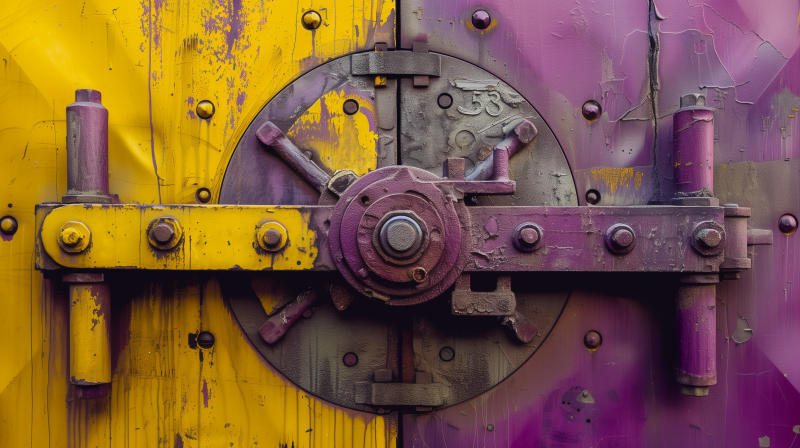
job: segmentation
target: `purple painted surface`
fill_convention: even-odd
[[[66,203],[106,203],[110,202],[108,179],[108,111],[101,103],[101,93],[95,90],[87,89],[78,89],[76,93],[76,102],[67,106],[67,157],[68,185],[67,193],[61,200]]]
[[[689,276],[683,279],[681,285],[678,289],[676,301],[677,317],[677,334],[678,358],[676,366],[677,382],[683,385],[696,386],[709,386],[717,383],[716,354],[716,313],[715,284],[718,280],[718,276]]]
[[[794,341],[800,340],[800,238],[778,232],[779,217],[800,212],[798,172],[800,113],[800,35],[797,31],[798,5],[796,1],[693,1],[537,2],[412,0],[403,2],[401,47],[409,49],[414,40],[427,40],[431,51],[457,56],[488,69],[522,93],[548,123],[564,149],[572,169],[580,199],[590,187],[602,193],[602,205],[667,203],[675,192],[673,118],[682,94],[704,92],[714,112],[715,195],[723,202],[732,202],[754,210],[747,227],[772,230],[775,244],[747,247],[754,268],[742,272],[740,280],[722,282],[715,288],[717,382],[706,397],[683,397],[674,379],[670,351],[675,350],[674,297],[652,284],[642,283],[633,292],[610,279],[599,291],[581,281],[555,328],[538,352],[509,379],[478,399],[420,417],[406,416],[405,439],[408,446],[673,447],[793,446],[800,437],[800,361]],[[467,27],[474,10],[485,8],[496,23],[483,32]],[[591,123],[582,118],[581,106],[591,98],[601,103],[603,114]],[[580,342],[588,330],[599,330],[604,344],[595,352],[588,352]],[[610,167],[641,172],[641,187],[628,186],[619,171],[605,170]],[[574,399],[585,389],[595,399],[578,413]]]
[[[675,192],[679,196],[713,196],[713,171],[714,131],[713,121],[714,115],[713,109],[705,107],[694,106],[679,109],[673,116],[673,123],[674,155],[673,159]]]

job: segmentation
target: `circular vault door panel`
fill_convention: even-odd
[[[531,121],[539,132],[510,159],[510,175],[517,183],[516,195],[467,198],[467,205],[577,205],[574,185],[565,156],[546,123],[521,95],[486,71],[458,59],[442,56],[442,77],[430,79],[429,88],[414,88],[410,79],[389,80],[385,87],[376,88],[374,77],[351,77],[349,58],[332,61],[304,75],[278,94],[253,120],[232,155],[221,189],[220,203],[248,205],[307,205],[336,203],[336,197],[323,195],[306,183],[273,152],[258,141],[255,132],[267,121],[273,122],[303,153],[330,174],[339,169],[351,169],[361,176],[377,168],[397,164],[415,166],[441,176],[443,162],[448,158],[465,157],[468,177],[475,167],[488,160],[491,151],[522,118]],[[499,383],[532,356],[555,323],[567,299],[568,288],[539,287],[525,274],[512,275],[512,287],[517,297],[517,309],[535,324],[539,332],[529,343],[522,343],[495,318],[451,316],[448,292],[422,305],[396,307],[353,293],[353,301],[341,312],[328,295],[331,283],[347,290],[339,273],[264,273],[223,278],[223,290],[240,324],[254,346],[270,364],[298,386],[320,398],[354,409],[378,411],[376,407],[356,403],[355,382],[374,382],[376,370],[390,371],[392,382],[414,382],[417,371],[431,374],[433,382],[444,383],[448,390],[444,406],[470,399]],[[266,320],[310,289],[319,292],[319,299],[275,343],[267,344],[257,332]],[[318,244],[327,244],[327,235],[317,235]],[[358,108],[344,105],[349,99],[358,102]]]

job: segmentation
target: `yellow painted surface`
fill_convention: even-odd
[[[332,170],[341,169],[350,169],[360,176],[376,168],[377,164],[376,142],[378,138],[374,125],[375,121],[374,106],[372,102],[363,101],[361,97],[348,95],[343,91],[333,91],[324,95],[303,113],[287,133],[294,144],[302,148],[314,149],[318,152],[321,161]],[[349,99],[357,100],[360,105],[358,112],[352,115],[346,115],[343,111],[343,103]],[[331,161],[339,162],[332,165]]]
[[[395,4],[389,0],[320,0],[295,2],[250,0],[86,0],[4,0],[0,14],[0,215],[12,215],[20,225],[16,235],[0,242],[0,325],[13,343],[4,346],[0,366],[0,447],[64,446],[97,447],[362,446],[378,447],[395,444],[397,425],[391,418],[345,410],[308,396],[272,370],[251,347],[228,310],[212,275],[173,274],[168,278],[133,272],[128,283],[112,282],[112,393],[107,399],[74,400],[69,384],[69,299],[63,282],[45,279],[34,268],[34,204],[58,200],[66,193],[65,110],[77,88],[99,89],[109,113],[110,189],[122,203],[156,204],[195,203],[196,189],[207,186],[216,196],[227,162],[240,136],[260,109],[292,80],[328,59],[372,48],[375,42],[393,42]],[[186,346],[189,331],[213,330],[218,343],[202,353]],[[323,24],[312,33],[298,23],[303,13],[312,8],[320,12]],[[217,113],[209,120],[197,119],[193,111],[200,100],[212,100]],[[341,154],[333,150],[330,166],[348,167]]]
[[[303,270],[312,269],[318,253],[315,232],[308,227],[310,213],[298,207],[176,206],[141,207],[129,205],[102,206],[69,205],[55,209],[45,217],[41,232],[41,238],[47,253],[61,266],[76,268],[103,268],[136,267],[146,269],[189,270],[264,270]],[[147,237],[147,228],[153,220],[165,216],[173,217],[179,222],[183,233],[182,242],[173,250],[163,251],[152,248]],[[58,244],[58,234],[64,222],[80,221],[92,231],[92,242],[89,248],[79,253],[67,253]],[[257,236],[260,225],[272,221],[281,223],[288,231],[288,241],[282,250],[272,253],[258,249]]]
[[[81,384],[85,385],[111,382],[111,359],[108,323],[110,302],[103,306],[102,299],[98,293],[98,288],[103,289],[104,285],[90,284],[75,284],[70,286],[70,329],[69,333],[70,347],[70,378],[73,384]]]

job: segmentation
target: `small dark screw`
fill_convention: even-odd
[[[595,205],[600,202],[601,197],[599,192],[596,190],[592,189],[592,190],[587,191],[585,198],[587,203],[593,205]]]
[[[786,235],[790,235],[794,233],[797,229],[797,220],[794,216],[789,214],[786,214],[780,217],[778,225],[779,229],[782,233]]]
[[[454,359],[455,354],[454,349],[448,346],[446,346],[441,349],[439,353],[440,359],[446,362],[448,362]]]
[[[344,102],[343,107],[344,114],[351,115],[355,114],[359,110],[359,106],[358,102],[352,99],[349,99]]]
[[[213,334],[207,331],[202,331],[197,336],[197,345],[204,349],[209,349],[213,346],[215,342],[215,338]]]
[[[596,121],[600,117],[602,112],[602,108],[598,102],[593,100],[589,100],[583,104],[582,110],[582,114],[585,119],[590,122]]]
[[[343,362],[346,366],[350,367],[355,366],[358,362],[358,358],[356,354],[351,352],[349,352],[345,354],[343,358]]]
[[[478,10],[473,13],[471,21],[474,27],[479,30],[483,30],[489,27],[491,23],[491,18],[488,12],[484,10]]]
[[[302,314],[303,317],[305,318],[309,318],[313,316],[313,311],[311,308],[307,308]]]
[[[12,235],[17,232],[18,227],[18,223],[16,219],[10,216],[6,216],[0,219],[0,232],[6,235]]]
[[[585,334],[584,339],[584,344],[588,349],[593,350],[599,348],[602,343],[602,338],[600,334],[596,331],[590,331]]]
[[[495,428],[496,427],[492,424],[488,424],[486,428],[489,431],[493,431]]]
[[[443,109],[447,109],[451,107],[453,103],[453,99],[451,95],[446,93],[443,93],[438,96],[437,102],[439,107]]]

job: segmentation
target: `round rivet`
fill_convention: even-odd
[[[163,216],[152,220],[148,228],[147,233],[149,243],[155,248],[163,250],[168,250],[173,248],[178,245],[182,237],[182,229],[177,219],[167,216]]]
[[[284,226],[277,222],[269,222],[260,226],[256,236],[258,245],[263,249],[270,252],[275,252],[282,249],[286,245],[288,238],[288,233]]]
[[[310,30],[318,29],[322,22],[321,15],[317,12],[312,10],[307,12],[303,14],[301,22],[304,28]]]
[[[81,252],[87,248],[91,240],[91,233],[87,226],[81,222],[77,221],[69,221],[60,228],[58,236],[58,244],[64,251],[72,253],[77,253]]]
[[[0,232],[6,235],[12,235],[16,232],[18,228],[18,224],[15,218],[10,216],[6,216],[0,219]]]
[[[779,229],[782,233],[786,235],[790,235],[794,233],[797,229],[797,220],[794,216],[789,214],[786,214],[780,217],[778,225]]]
[[[448,346],[445,346],[440,350],[439,355],[441,360],[447,362],[448,362],[454,359],[455,353],[453,348]]]
[[[595,205],[599,203],[601,198],[601,197],[600,193],[596,190],[592,189],[587,191],[585,198],[587,203],[591,205]]]
[[[345,354],[343,358],[343,362],[346,366],[350,367],[355,366],[358,362],[358,358],[356,354],[352,352],[349,352]]]
[[[343,105],[343,109],[344,113],[348,115],[352,115],[358,112],[359,108],[359,103],[355,100],[351,99],[349,99],[345,101]]]
[[[492,148],[488,146],[484,146],[479,150],[478,155],[479,160],[484,160],[488,158],[493,153],[493,149]]]
[[[197,345],[204,349],[208,349],[212,347],[215,342],[215,338],[213,334],[207,331],[203,331],[198,334],[197,339]]]
[[[599,103],[593,100],[589,100],[584,103],[582,109],[582,114],[585,119],[590,122],[596,121],[600,117],[602,113],[602,109]]]
[[[493,424],[488,424],[486,427],[486,428],[488,431],[492,431],[496,428],[495,427]]]
[[[198,201],[202,203],[207,203],[210,201],[211,197],[211,193],[209,189],[205,188],[201,188],[197,190],[196,196]]]
[[[447,93],[443,93],[438,96],[437,103],[439,107],[443,109],[447,109],[451,107],[453,103],[453,99],[451,95]]]
[[[196,113],[199,118],[204,119],[209,119],[214,115],[215,111],[215,107],[213,103],[207,100],[203,100],[198,103],[196,107]]]
[[[411,279],[418,283],[421,283],[425,281],[427,277],[427,272],[425,268],[421,267],[416,267],[411,270]]]
[[[588,331],[584,336],[584,344],[586,348],[593,351],[599,348],[602,343],[602,338],[599,332],[595,331]]]
[[[311,308],[307,308],[302,314],[303,317],[305,318],[309,318],[313,316],[313,311]]]
[[[476,10],[472,15],[471,22],[474,28],[481,30],[485,30],[490,26],[491,22],[491,17],[487,11],[483,10]]]

